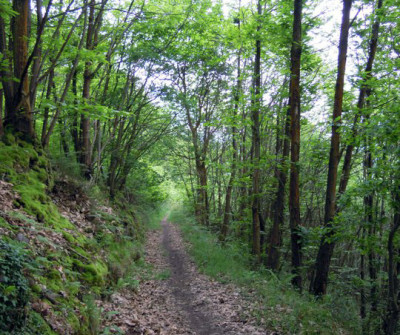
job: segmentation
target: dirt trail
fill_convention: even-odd
[[[255,325],[255,320],[250,315],[249,309],[260,309],[260,306],[254,306],[241,297],[239,289],[232,285],[221,284],[200,273],[186,252],[184,243],[177,227],[164,219],[161,223],[163,229],[149,232],[146,248],[146,261],[151,264],[158,273],[158,278],[169,277],[163,280],[153,278],[141,283],[139,291],[135,293],[127,291],[113,294],[110,302],[102,304],[105,311],[114,311],[113,316],[105,323],[117,325],[128,335],[151,334],[176,335],[262,335],[271,333]]]

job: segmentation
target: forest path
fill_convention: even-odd
[[[148,232],[146,247],[146,262],[151,264],[158,275],[141,283],[139,290],[136,294],[128,292],[114,294],[106,310],[119,312],[110,321],[120,327],[128,335],[156,334],[171,335],[263,335],[272,333],[255,325],[255,319],[250,316],[250,309],[260,309],[261,306],[250,306],[250,302],[241,297],[239,289],[232,284],[222,284],[200,273],[186,251],[186,246],[177,227],[164,219],[161,223],[162,229]]]

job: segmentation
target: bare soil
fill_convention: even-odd
[[[257,325],[255,318],[251,316],[250,310],[262,308],[243,298],[238,288],[230,284],[222,284],[200,273],[187,253],[179,229],[174,225],[163,219],[162,230],[149,231],[146,246],[146,262],[151,263],[158,275],[141,283],[138,292],[126,291],[113,294],[110,302],[101,303],[105,311],[113,315],[106,321],[106,325],[116,324],[125,334],[132,335],[146,334],[183,335],[220,335],[224,334],[235,335],[250,335],[273,334],[267,330]]]

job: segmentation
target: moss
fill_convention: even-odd
[[[14,232],[16,232],[18,229],[18,227],[13,226],[7,222],[4,218],[0,217],[0,227],[5,228]]]
[[[67,323],[71,326],[74,331],[79,331],[81,328],[81,324],[79,319],[74,310],[73,308],[72,310],[68,312],[67,319]]]
[[[49,271],[47,276],[51,279],[57,279],[61,280],[62,279],[61,276],[60,272],[58,270],[54,270],[54,269]]]
[[[64,285],[61,279],[59,278],[52,278],[48,277],[47,279],[46,277],[46,287],[52,291],[57,293],[63,290]]]
[[[99,261],[93,262],[95,263],[85,264],[80,261],[75,259],[74,264],[81,274],[82,279],[86,281],[87,283],[95,285],[100,285],[104,284],[104,280],[107,275],[108,271],[108,270],[107,266],[103,263]]]
[[[66,231],[62,231],[62,234],[65,239],[70,243],[75,243],[75,237],[74,239],[73,235]]]
[[[24,332],[22,332],[22,334],[31,335],[57,335],[57,333],[53,331],[47,323],[42,317],[41,315],[33,311],[30,311],[26,326]]]
[[[37,284],[33,284],[32,286],[31,284],[31,289],[33,293],[40,294],[42,291],[39,285]]]
[[[11,145],[15,144],[15,138],[12,133],[8,132],[3,136],[2,140],[6,143],[6,144]]]

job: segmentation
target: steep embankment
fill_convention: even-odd
[[[135,223],[132,211],[122,207],[112,208],[105,200],[101,203],[93,197],[89,197],[85,184],[64,176],[54,177],[49,168],[49,163],[43,152],[35,150],[31,145],[16,140],[9,135],[4,142],[0,142],[0,334],[98,334],[100,326],[100,312],[95,303],[95,299],[101,297],[105,298],[130,270],[131,266],[140,256],[136,242],[140,236],[140,229]],[[96,189],[91,188],[90,193],[96,193]]]

